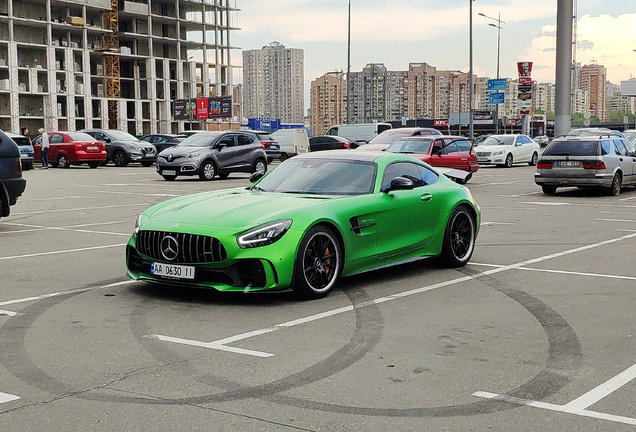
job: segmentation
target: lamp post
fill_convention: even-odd
[[[347,108],[346,119],[346,123],[349,124],[351,119],[350,108],[350,76],[351,60],[350,62],[351,54],[351,0],[349,0],[348,5],[348,48],[347,71],[347,91],[346,93],[347,97],[346,110]]]
[[[493,18],[482,13],[477,14],[483,17],[493,20],[497,22],[497,24],[489,23],[489,27],[490,26],[497,28],[497,61],[496,78],[499,79],[500,77],[500,51],[501,41],[500,36],[502,28],[501,24],[505,22],[500,19],[500,11],[497,18]],[[495,116],[496,128],[496,133],[499,134],[499,104],[496,104]]]
[[[472,33],[473,21],[473,0],[469,0],[469,97],[469,139],[474,139],[473,109],[473,37]],[[461,111],[460,113],[460,119],[461,117]]]

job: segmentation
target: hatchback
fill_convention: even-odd
[[[164,150],[175,146],[182,141],[187,138],[185,135],[167,134],[150,134],[142,136],[139,140],[144,141],[152,144],[156,148],[157,154]]]
[[[261,143],[262,148],[264,149],[267,155],[268,159],[268,163],[271,163],[275,159],[279,159],[281,156],[281,151],[279,143],[273,136],[270,132],[264,131],[246,130],[242,130],[245,132],[250,132],[256,135]]]
[[[223,132],[203,132],[195,134],[184,140],[175,147],[167,149],[160,153],[157,159],[157,171],[165,180],[174,180],[178,176],[188,176],[197,175],[203,180],[212,180],[216,177],[225,178],[232,172],[245,172],[249,173],[260,172],[264,173],[267,169],[267,155],[256,135],[250,132],[238,131],[227,131]]]
[[[49,134],[49,159],[52,166],[62,168],[68,168],[72,165],[80,165],[86,162],[90,168],[97,168],[99,164],[104,163],[107,157],[105,143],[98,141],[88,134],[80,132],[53,132]],[[41,161],[41,135],[34,140],[35,158]]]
[[[619,195],[622,186],[636,184],[636,154],[625,138],[606,135],[604,136],[593,136],[563,137],[555,139],[547,146],[538,163],[535,178],[535,183],[541,186],[544,193],[553,195],[559,187],[575,186],[580,187],[604,187],[612,195]]]

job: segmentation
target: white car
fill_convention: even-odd
[[[517,163],[528,163],[528,165],[533,166],[537,164],[540,152],[540,145],[531,139],[529,136],[520,134],[508,134],[506,135],[492,135],[487,138],[476,148],[477,160],[478,164],[493,164],[501,166],[510,167]]]

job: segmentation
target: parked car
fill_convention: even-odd
[[[439,130],[432,128],[406,127],[405,128],[389,129],[381,133],[371,140],[370,140],[368,144],[363,144],[358,147],[359,150],[374,150],[379,151],[384,150],[391,144],[397,140],[409,136],[419,136],[442,135]]]
[[[188,137],[184,135],[170,134],[149,134],[142,136],[139,140],[151,143],[156,148],[157,153],[159,153],[167,148],[170,148],[175,146],[182,141]]]
[[[624,136],[632,145],[636,150],[636,129],[631,129],[629,130],[625,130],[623,133]]]
[[[338,136],[357,142],[362,143],[368,142],[386,130],[392,129],[391,123],[373,122],[372,123],[354,124],[343,124],[332,126],[325,132],[325,135]]]
[[[213,132],[197,133],[181,142],[175,147],[167,149],[160,153],[157,162],[157,171],[165,180],[173,180],[180,176],[188,176],[197,175],[203,180],[212,180],[217,176],[224,179],[232,172],[265,172],[267,168],[267,156],[258,139],[253,133],[241,131],[226,131],[224,132]]]
[[[509,134],[505,135],[492,135],[485,139],[479,146],[476,151],[478,164],[492,164],[509,168],[518,163],[527,163],[531,166],[536,165],[539,157],[540,149],[539,144],[532,140],[529,136],[521,134]]]
[[[186,130],[179,132],[178,136],[179,135],[183,135],[182,136],[188,137],[195,134],[203,132],[210,132],[204,129],[202,130]]]
[[[610,195],[619,195],[623,186],[636,184],[636,154],[628,141],[624,138],[609,136],[602,136],[585,135],[576,137],[561,137],[552,141],[544,151],[538,163],[535,178],[535,183],[541,186],[544,193],[553,195],[559,187],[575,186],[580,187],[606,187]]]
[[[453,269],[468,264],[473,252],[480,225],[480,209],[467,188],[458,185],[425,164],[409,156],[389,153],[333,150],[299,155],[284,162],[264,176],[261,172],[251,176],[253,187],[212,191],[175,198],[153,206],[140,214],[126,248],[126,265],[129,276],[136,280],[238,292],[290,290],[301,299],[323,298],[334,288],[339,278],[398,263],[428,257],[438,257],[439,264]]]
[[[250,132],[256,135],[260,142],[268,157],[268,163],[270,163],[275,159],[279,159],[281,155],[280,147],[278,141],[273,137],[271,133],[266,131],[244,130],[246,132]]]
[[[5,133],[0,130],[0,217],[5,217],[10,215],[10,206],[15,205],[18,199],[22,194],[26,187],[26,181],[22,176],[22,167],[20,150],[17,144]]]
[[[541,135],[543,136],[537,136],[533,138],[533,142],[534,141],[540,145],[540,147],[546,147],[547,145],[550,141],[549,137],[545,135]]]
[[[313,137],[309,139],[309,151],[313,152],[326,150],[345,149],[354,149],[358,147],[359,143],[350,139],[339,136],[331,136],[326,135],[320,136]]]
[[[565,136],[574,136],[593,135],[598,136],[605,135],[616,136],[621,138],[625,138],[621,132],[607,128],[597,127],[593,127],[591,128],[574,128]]]
[[[149,143],[139,140],[129,133],[113,129],[85,129],[78,131],[89,134],[97,140],[105,143],[107,154],[106,161],[102,164],[106,164],[112,161],[117,167],[123,167],[132,162],[138,162],[145,166],[151,166],[156,160],[157,152],[154,146]]]
[[[90,168],[96,168],[106,160],[107,155],[105,144],[97,140],[88,134],[80,132],[51,132],[49,135],[49,161],[53,167],[68,168],[72,165],[81,165],[86,162]],[[34,143],[35,159],[41,160],[41,135],[35,138]]]
[[[22,169],[26,171],[27,170],[33,169],[35,155],[34,154],[34,149],[31,140],[27,136],[5,132],[5,134],[13,140],[18,146],[20,150]]]
[[[278,141],[281,153],[280,160],[283,161],[298,154],[308,153],[309,149],[309,141],[307,129],[303,128],[292,128],[288,129],[279,129],[271,135]]]
[[[429,164],[435,167],[440,167],[458,169],[472,173],[459,183],[464,183],[471,179],[473,173],[479,169],[476,153],[470,141],[464,137],[460,136],[445,136],[441,137],[433,136],[417,136],[415,137],[407,137],[399,139],[389,146],[385,151],[391,153],[408,154]]]

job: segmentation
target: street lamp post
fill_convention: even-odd
[[[350,124],[351,117],[350,104],[350,76],[351,60],[350,62],[351,54],[351,0],[349,0],[348,5],[348,49],[347,72],[347,100],[346,107],[347,111],[346,116],[346,123]]]
[[[497,28],[497,61],[496,78],[499,79],[500,77],[500,53],[501,39],[500,37],[502,28],[501,24],[506,22],[501,20],[499,11],[498,18],[494,18],[481,13],[477,14],[483,17],[493,20],[497,22],[497,24],[490,23],[489,26]],[[495,118],[496,126],[496,133],[499,134],[499,104],[496,104]]]
[[[473,0],[469,0],[469,96],[469,139],[474,139],[473,109],[473,37],[472,33],[473,21]],[[460,113],[460,123],[461,121],[461,111]]]

